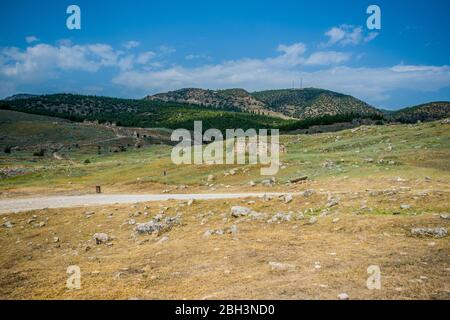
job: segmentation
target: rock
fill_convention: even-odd
[[[341,300],[347,300],[349,299],[349,295],[346,293],[342,293],[338,294],[338,299]]]
[[[135,229],[138,233],[143,234],[148,233],[146,234],[157,232],[157,233],[164,232],[171,229],[173,225],[181,223],[180,222],[179,216],[171,217],[167,217],[163,219],[162,215],[157,215],[150,221],[146,223],[141,223],[136,225]]]
[[[204,234],[203,233],[203,238],[207,238],[211,237],[214,232],[213,230],[206,230]]]
[[[168,241],[169,239],[169,237],[167,236],[162,237],[157,243],[160,244],[162,244]]]
[[[301,176],[293,178],[288,181],[291,183],[297,183],[303,181],[305,181],[309,178],[305,175],[303,176]]]
[[[95,233],[93,236],[93,238],[98,246],[98,244],[100,244],[108,242],[109,238],[107,234],[103,233]]]
[[[327,203],[327,207],[330,208],[335,206],[339,204],[339,199],[335,198],[331,198],[333,199],[329,199]]]
[[[315,191],[312,189],[308,189],[299,193],[301,196],[308,197],[314,194]]]
[[[38,227],[42,228],[43,227],[47,224],[43,221],[41,221],[38,225]]]
[[[250,181],[249,184],[251,187],[255,187],[256,185],[257,184],[253,181]]]
[[[7,221],[2,225],[6,228],[13,228],[13,224],[9,221]]]
[[[229,229],[228,231],[234,236],[237,235],[238,231],[238,229],[236,225],[232,225]]]
[[[194,203],[194,199],[190,199],[187,204],[188,206],[192,206]]]
[[[289,194],[284,197],[284,201],[285,203],[289,203],[293,200],[293,196],[290,194]]]
[[[441,214],[440,217],[441,218],[446,220],[450,220],[450,214]]]
[[[338,218],[336,218],[332,220],[332,223],[336,223],[340,221],[340,219]]]
[[[335,167],[335,163],[334,162],[330,160],[326,160],[322,165],[322,167],[329,169],[333,168]]]
[[[450,124],[450,118],[447,118],[442,120],[441,121],[440,123],[443,125],[448,124]]]
[[[54,237],[53,240],[54,243],[59,243],[60,241],[61,240],[57,237]]]
[[[273,181],[270,179],[264,179],[266,180],[262,180],[261,183],[263,186],[271,186],[273,185]]]
[[[308,222],[308,224],[312,225],[316,223],[317,223],[318,219],[315,217],[311,217]]]
[[[399,207],[404,210],[412,208],[411,207],[411,205],[403,204]]]
[[[231,209],[231,215],[234,217],[239,217],[248,215],[251,211],[249,208],[240,206],[233,206]]]
[[[446,236],[447,234],[447,229],[442,227],[438,228],[412,228],[411,230],[411,234],[417,236],[431,236],[437,238],[441,238]]]
[[[276,214],[268,221],[268,223],[277,222],[282,222],[286,221],[287,222],[291,221],[292,217],[293,216],[289,213],[285,214],[281,212],[280,212]]]
[[[207,181],[210,182],[211,182],[215,180],[215,176],[211,174],[209,176],[208,174]]]
[[[267,214],[263,213],[259,213],[259,212],[252,211],[248,216],[252,219],[250,220],[263,221],[267,219]]]
[[[269,262],[269,266],[270,266],[272,271],[287,271],[291,272],[295,270],[295,266],[294,265],[277,262]]]

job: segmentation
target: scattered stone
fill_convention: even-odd
[[[13,223],[9,222],[11,221],[6,221],[3,225],[4,227],[9,228],[13,228]]]
[[[309,225],[313,225],[313,224],[317,223],[318,220],[317,217],[311,217],[308,222]]]
[[[336,218],[332,220],[332,223],[336,223],[340,221],[340,219],[338,218]]]
[[[411,205],[403,204],[399,207],[404,210],[412,208],[411,207]]]
[[[411,233],[412,235],[421,236],[431,236],[437,238],[441,238],[446,236],[447,234],[447,229],[442,227],[438,228],[413,228],[411,229]]]
[[[108,242],[109,238],[107,234],[103,233],[95,233],[93,236],[93,238],[98,246],[98,244],[100,244]]]
[[[190,199],[187,204],[188,206],[192,206],[194,203],[194,199]]]
[[[167,236],[162,237],[157,243],[160,244],[162,244],[168,241],[169,239],[169,237]]]
[[[249,184],[251,187],[255,187],[256,185],[257,184],[253,181],[250,181]]]
[[[329,169],[333,168],[335,167],[335,163],[334,162],[330,160],[326,160],[322,165],[322,167]]]
[[[441,214],[440,217],[441,218],[445,220],[450,220],[450,214]]]
[[[308,189],[299,193],[301,196],[308,197],[314,194],[315,191],[312,189]]]
[[[222,230],[218,231],[219,230],[215,231],[217,230],[208,230],[203,234],[203,238],[209,238],[214,234],[219,234],[220,232],[221,231],[223,234],[223,230]]]
[[[251,211],[249,208],[240,206],[233,206],[231,209],[231,215],[234,217],[239,217],[248,215]]]
[[[295,270],[295,266],[294,265],[277,262],[269,262],[269,266],[270,266],[272,271],[286,271],[290,272]]]
[[[332,199],[329,199],[327,203],[327,207],[330,208],[335,206],[339,204],[339,199],[335,198],[330,198]]]
[[[57,237],[54,237],[53,240],[54,243],[59,243],[60,241],[61,240]]]
[[[211,175],[208,175],[207,181],[210,182],[214,181],[215,179],[214,175],[210,174]]]
[[[293,196],[290,194],[289,194],[284,197],[284,201],[286,204],[291,202],[293,200]]]
[[[281,212],[276,213],[271,219],[267,221],[268,223],[279,222],[287,222],[291,221],[292,217],[293,216],[289,213],[286,214]]]
[[[150,221],[146,223],[143,223],[137,224],[135,229],[138,233],[143,234],[147,233],[148,234],[156,232],[159,233],[167,231],[171,229],[173,225],[178,224],[180,223],[180,219],[179,216],[171,217],[167,217],[163,219],[162,215],[157,215]]]
[[[228,231],[234,236],[236,236],[238,232],[238,229],[236,225],[232,225],[229,229]]]
[[[341,300],[347,300],[349,299],[349,295],[346,293],[342,293],[338,294],[338,299]]]
[[[273,181],[270,179],[264,179],[266,180],[262,180],[261,183],[263,186],[271,186],[273,185]]]
[[[288,181],[291,183],[296,183],[304,181],[305,181],[309,178],[305,175],[303,176],[301,176],[293,178]]]

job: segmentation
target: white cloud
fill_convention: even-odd
[[[40,39],[35,36],[32,35],[28,36],[25,38],[26,42],[30,44],[31,43],[39,41],[39,40]]]
[[[134,92],[147,93],[177,89],[184,87],[224,88],[241,87],[251,91],[258,90],[291,87],[292,81],[302,78],[304,86],[324,88],[350,94],[373,103],[387,100],[394,91],[403,89],[421,92],[434,91],[450,87],[450,66],[416,65],[406,65],[402,64],[375,68],[365,67],[359,68],[342,65],[352,58],[352,53],[327,50],[308,52],[305,44],[301,43],[279,45],[275,56],[258,59],[246,58],[225,61],[216,64],[204,63],[199,66],[188,67],[183,65],[162,63],[161,57],[166,57],[160,52],[146,51],[131,53],[118,50],[107,44],[94,44],[76,45],[66,42],[53,45],[40,43],[24,49],[12,47],[0,48],[0,94],[13,93],[14,89],[23,85],[50,83],[68,83],[73,80],[70,85],[76,92],[76,79],[71,79],[71,72],[80,71],[91,73],[99,72],[102,68],[112,68],[115,73],[111,80],[112,84],[124,92]],[[344,38],[337,31],[333,39],[340,43]],[[84,82],[78,87],[83,88]]]
[[[137,41],[131,40],[132,41],[128,41],[122,44],[122,46],[126,48],[126,49],[130,49],[138,47],[141,44]]]
[[[450,87],[450,66],[407,66],[401,65],[379,68],[357,68],[345,66],[333,66],[314,71],[308,70],[307,65],[320,65],[324,66],[346,62],[349,58],[348,54],[337,52],[315,52],[305,59],[302,54],[307,50],[300,44],[295,44],[291,46],[281,46],[277,49],[282,53],[274,58],[258,59],[244,59],[228,61],[218,64],[187,68],[179,65],[153,71],[131,70],[121,73],[113,79],[113,83],[134,90],[150,93],[150,92],[172,90],[184,87],[223,88],[241,87],[251,91],[258,90],[290,87],[293,79],[303,78],[304,86],[324,88],[350,94],[373,103],[384,101],[389,98],[392,92],[404,89],[425,92]]]
[[[350,45],[357,45],[363,42],[370,42],[378,36],[378,32],[371,32],[366,35],[362,27],[358,26],[346,25],[345,24],[338,27],[333,27],[324,34],[328,37],[328,42],[320,44],[323,47],[327,47],[335,45],[347,46]]]
[[[150,60],[154,58],[157,55],[152,51],[149,51],[141,53],[137,56],[136,62],[139,64],[143,64],[143,65],[147,64]]]
[[[324,66],[329,65],[340,64],[349,60],[351,56],[351,54],[347,53],[332,51],[320,51],[312,54],[309,57],[305,62],[306,65],[316,65],[320,66],[320,65]]]
[[[169,55],[170,54],[176,52],[176,49],[172,47],[165,45],[161,45],[159,48],[160,52],[163,54]]]

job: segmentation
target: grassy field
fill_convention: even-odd
[[[203,190],[248,189],[249,182],[253,181],[257,183],[268,178],[260,175],[260,165],[222,165],[218,166],[204,165],[187,165],[175,166],[170,159],[171,146],[159,144],[139,149],[131,148],[125,152],[114,153],[108,152],[98,154],[97,149],[91,146],[65,152],[66,160],[56,160],[50,156],[40,157],[32,157],[30,151],[21,151],[8,154],[0,154],[0,168],[12,168],[16,167],[29,169],[33,173],[0,180],[0,187],[3,196],[19,193],[24,194],[54,193],[77,194],[93,193],[95,185],[103,185],[105,192],[119,192],[123,191],[144,192],[169,189],[185,185],[190,189]],[[361,127],[356,130],[347,130],[336,133],[309,135],[282,136],[280,141],[287,146],[288,153],[281,155],[282,167],[276,177],[276,182],[271,189],[287,188],[285,183],[294,177],[306,174],[311,182],[336,183],[340,181],[364,179],[370,178],[376,180],[392,178],[399,176],[410,179],[424,179],[427,175],[446,183],[450,176],[450,135],[447,126],[435,122],[418,125],[401,125]],[[209,175],[214,175],[215,181],[208,184],[207,179]],[[227,174],[233,168],[237,169],[235,175]],[[257,184],[255,190],[261,189]]]
[[[261,191],[299,192],[312,189],[311,195],[296,195],[290,203],[281,198],[199,201],[190,204],[178,201],[63,209],[50,209],[2,215],[2,223],[12,223],[12,228],[0,227],[0,298],[63,299],[130,299],[227,299],[231,298],[270,299],[336,299],[338,294],[347,293],[351,299],[450,299],[450,251],[448,235],[441,238],[412,236],[411,229],[416,227],[449,228],[449,220],[443,218],[450,210],[450,133],[448,125],[433,122],[413,125],[367,126],[335,133],[308,135],[282,136],[281,141],[288,147],[281,159],[283,165],[272,186],[261,185],[260,166],[214,166],[204,165],[174,166],[170,160],[171,146],[154,145],[138,149],[130,148],[125,152],[99,154],[90,147],[67,151],[65,160],[57,160],[49,156],[33,157],[29,150],[0,155],[0,169],[27,168],[31,172],[0,180],[1,197],[33,196],[94,193],[94,185],[101,185],[105,193],[131,193],[164,192],[173,193]],[[180,223],[159,234],[145,235],[136,233],[134,224],[147,222],[158,214],[180,218]],[[367,267],[377,264],[381,270],[381,290],[370,290],[366,287]],[[66,268],[77,264],[81,269],[81,290],[68,290]],[[236,218],[230,215],[231,206],[247,206],[258,215]],[[96,245],[91,236],[99,231],[109,235],[109,242]],[[309,180],[298,184],[287,183],[289,179],[306,174]],[[282,263],[284,270],[272,270],[270,262]],[[207,230],[221,230],[225,233],[205,236]],[[227,232],[233,225],[237,228],[233,235]],[[209,175],[214,175],[214,181],[207,181]]]

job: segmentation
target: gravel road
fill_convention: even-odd
[[[228,194],[150,194],[146,195],[128,194],[119,194],[109,195],[105,194],[95,195],[67,196],[55,196],[32,198],[21,198],[4,200],[0,200],[0,214],[12,213],[49,208],[63,208],[102,205],[136,203],[141,202],[173,200],[188,200],[192,199],[197,200],[220,199],[231,199],[263,196],[264,194],[274,196],[284,195],[287,193],[232,193]]]

